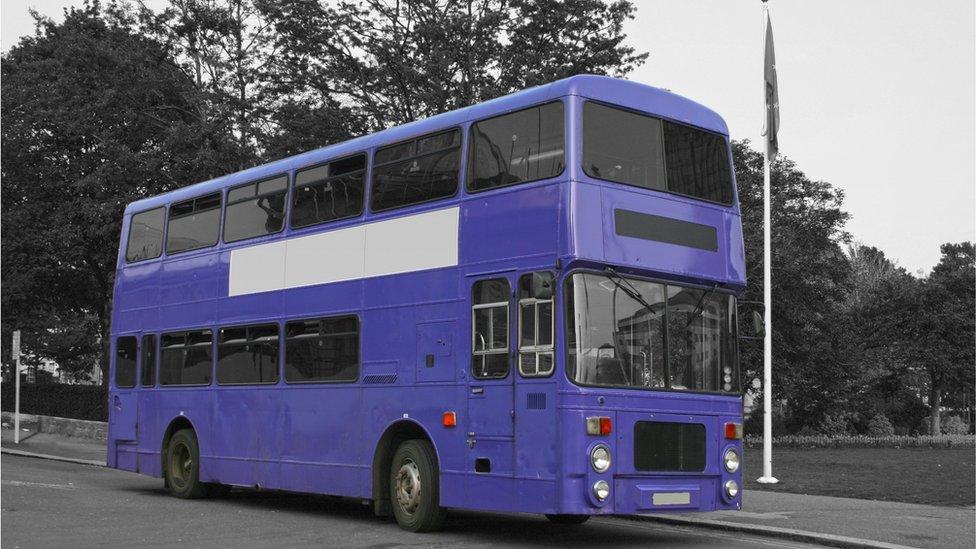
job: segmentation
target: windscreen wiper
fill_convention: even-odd
[[[649,311],[653,312],[652,306],[648,303],[631,283],[616,273],[612,267],[606,267],[607,278],[618,288],[623,291],[629,296]]]
[[[703,314],[703,306],[704,302],[717,288],[719,284],[714,284],[708,291],[703,293],[696,306],[685,327],[685,328],[689,327],[694,320],[699,317]]]

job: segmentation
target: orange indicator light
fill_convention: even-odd
[[[457,423],[456,413],[452,411],[448,411],[443,413],[442,420],[444,427],[455,427]]]

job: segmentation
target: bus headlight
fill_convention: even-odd
[[[734,499],[738,495],[739,489],[738,484],[733,480],[729,480],[724,484],[724,488],[726,495],[729,499]]]
[[[738,469],[740,465],[740,458],[738,452],[733,448],[728,448],[724,454],[723,459],[725,469],[730,473],[735,473]]]
[[[593,486],[593,492],[596,499],[601,502],[605,501],[609,496],[610,492],[610,488],[608,483],[604,480],[598,480]]]
[[[609,448],[606,446],[601,444],[596,446],[595,446],[590,455],[592,468],[598,473],[604,473],[611,467],[611,457]]]

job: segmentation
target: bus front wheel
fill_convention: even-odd
[[[199,479],[199,445],[194,431],[190,429],[182,429],[173,434],[166,449],[165,456],[164,478],[166,487],[171,495],[181,498],[190,499],[222,495],[227,493],[231,487],[222,485],[202,483]]]
[[[446,515],[445,511],[439,504],[439,476],[434,449],[429,441],[416,439],[403,442],[397,449],[392,462],[390,473],[390,497],[393,513],[400,527],[408,531],[421,532],[437,530],[442,526]]]

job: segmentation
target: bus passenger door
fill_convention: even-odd
[[[472,280],[470,291],[470,352],[468,372],[468,409],[466,427],[467,460],[465,464],[469,482],[468,502],[471,507],[490,509],[509,502],[513,498],[514,448],[514,388],[512,307],[514,278],[511,274],[505,273]]]

